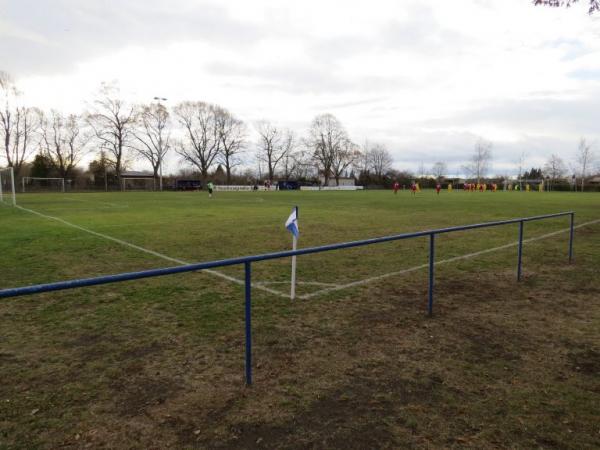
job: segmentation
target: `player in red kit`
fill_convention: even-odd
[[[398,191],[400,186],[398,182],[396,182],[398,181],[394,182],[393,186],[394,194],[397,194]]]
[[[439,196],[441,189],[441,184],[437,183],[435,188],[436,190],[436,192]]]
[[[410,187],[411,191],[413,195],[416,195],[416,184],[413,182]]]

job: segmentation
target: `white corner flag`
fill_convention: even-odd
[[[298,219],[298,207],[296,206],[292,211],[285,224],[285,227],[292,233],[293,237],[293,250],[295,251],[297,248],[297,241],[299,236]],[[290,298],[294,301],[295,295],[296,269],[296,258],[295,254],[292,258],[291,288]]]

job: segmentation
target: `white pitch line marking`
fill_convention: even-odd
[[[94,231],[72,223],[57,217],[48,215],[17,205],[15,206],[22,210],[38,216],[60,222],[68,226],[93,235],[137,250],[180,265],[187,265],[191,263],[165,255],[160,253],[131,243],[105,234]],[[205,269],[200,272],[206,272],[222,278],[239,285],[245,285],[244,281],[215,270],[209,269]],[[284,298],[290,298],[290,296],[276,290],[254,283],[252,283],[252,287],[259,289]]]
[[[337,287],[341,286],[339,284],[331,283],[320,282],[302,281],[296,281],[297,286],[298,285],[320,286],[333,287]],[[263,282],[258,282],[255,284],[259,285],[263,285],[284,284],[290,284],[290,282],[288,281],[265,281]]]
[[[429,267],[429,263],[409,268],[394,272],[384,274],[345,284],[327,288],[311,293],[298,296],[299,299],[311,299],[324,293],[341,290],[369,283],[375,281],[394,276],[412,272]],[[446,259],[437,261],[433,264],[438,265],[453,262],[459,260],[471,258],[485,254],[513,247],[518,245],[518,241],[504,245],[476,252]],[[523,243],[533,242],[567,232],[571,229],[567,228],[547,234],[523,240]],[[600,219],[576,225],[573,229],[576,229],[600,222]]]

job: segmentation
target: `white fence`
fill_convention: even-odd
[[[362,186],[325,186],[321,187],[315,186],[301,186],[299,190],[316,191],[326,190],[333,191],[347,191],[362,190],[365,188]]]
[[[254,185],[215,185],[215,191],[254,191]],[[278,190],[276,186],[271,186],[268,188],[257,184],[257,191],[263,191],[267,190],[272,191]]]
[[[347,191],[362,190],[365,188],[362,186],[325,186],[321,187],[315,186],[301,186],[299,190],[312,191],[328,190],[331,191]],[[214,187],[215,191],[254,191],[254,186],[250,185],[215,185]],[[263,187],[265,186],[258,185],[258,191],[263,191],[267,190],[272,191],[276,191],[278,187],[272,186],[269,188]]]
[[[215,191],[251,191],[253,190],[253,186],[249,185],[214,185]]]

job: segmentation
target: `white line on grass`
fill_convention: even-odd
[[[302,281],[296,281],[297,286],[298,285],[323,286],[330,287],[339,287],[340,285],[333,283],[320,282]],[[265,281],[263,282],[257,282],[256,285],[263,285],[284,284],[290,284],[290,281]]]
[[[299,299],[309,299],[320,295],[329,292],[341,290],[369,283],[394,276],[408,273],[430,267],[428,263],[417,266],[360,280],[345,284],[327,288],[311,293],[298,296]],[[518,241],[505,245],[442,260],[435,261],[435,265],[443,264],[470,258],[516,246],[518,245]],[[569,231],[569,228],[564,229],[536,237],[522,240],[525,243],[531,242],[551,237]],[[600,219],[577,225],[574,228],[576,229],[600,222]]]
[[[15,206],[22,210],[38,216],[56,221],[68,226],[93,235],[101,238],[115,242],[121,245],[126,246],[157,257],[172,262],[182,265],[187,265],[191,263],[165,255],[161,253],[142,247],[120,239],[101,233],[94,231],[72,223],[57,217],[48,215],[17,205]],[[209,269],[205,269],[201,272],[206,272],[222,278],[239,285],[245,285],[244,281],[215,270]],[[251,285],[256,288],[284,298],[290,298],[290,296],[276,290],[254,283]]]

